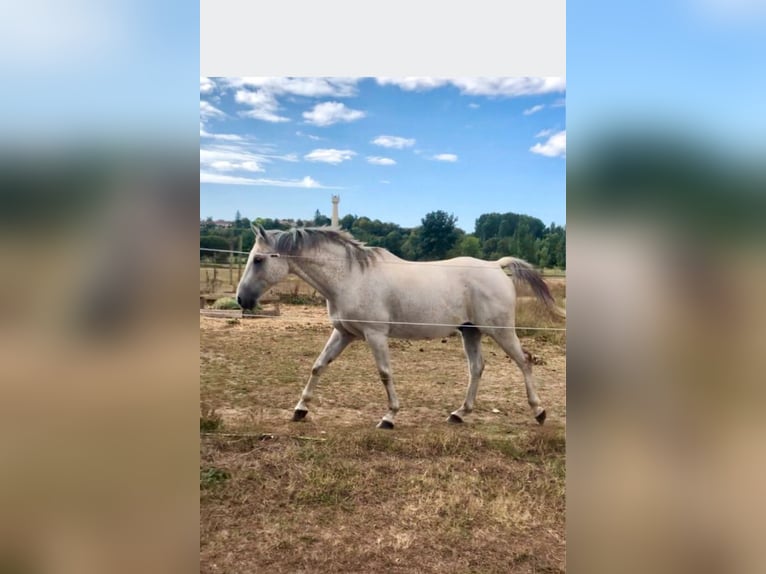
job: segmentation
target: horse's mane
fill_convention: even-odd
[[[354,260],[364,269],[375,262],[382,254],[382,248],[368,246],[356,239],[349,233],[344,230],[328,227],[306,227],[304,228],[292,228],[288,230],[273,230],[267,232],[270,241],[277,252],[289,255],[300,255],[308,251],[321,249],[326,246],[339,246],[343,247],[350,266]]]

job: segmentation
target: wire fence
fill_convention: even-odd
[[[443,266],[453,268],[486,268],[486,265],[458,265],[442,263],[438,261],[411,261],[399,259],[385,260],[376,260],[376,263],[387,264],[399,264],[408,265],[414,263],[427,263],[431,266]],[[234,263],[241,264],[246,257],[242,256],[249,256],[249,252],[234,250],[226,250],[200,247],[200,252],[221,253],[225,253],[230,254],[230,260]],[[321,257],[305,255],[283,254],[277,254],[281,258],[321,261],[348,261],[349,257]],[[543,269],[538,269],[544,277],[557,277],[566,278],[566,273],[554,273],[548,272]],[[219,265],[224,268],[228,268],[229,262],[225,263],[213,263],[207,266],[215,266]],[[237,255],[241,257],[233,257]]]
[[[441,323],[419,322],[372,320],[349,318],[337,318],[338,322],[387,325],[402,326],[439,327],[456,329],[464,325],[452,323]],[[479,325],[471,324],[464,326],[469,326],[473,328],[489,330],[504,329],[533,330],[531,331],[566,331],[566,327],[539,327],[517,326],[487,325]],[[242,311],[240,317],[249,318],[268,318],[272,319],[276,316],[272,314],[261,314]],[[232,311],[209,309],[204,310],[206,315],[216,315],[224,317],[232,317]]]
[[[217,287],[222,287],[227,284],[224,280],[217,278],[217,269],[229,269],[229,286],[234,288],[241,278],[243,267],[249,252],[234,250],[227,250],[201,247],[200,251],[205,252],[229,255],[227,263],[218,263],[201,261],[201,269],[205,269],[206,277],[205,283],[208,292],[215,292]],[[460,325],[441,323],[394,321],[384,321],[350,318],[336,319],[342,322],[372,324],[386,324],[394,326],[431,327],[444,328],[455,328]],[[546,331],[565,332],[567,327],[500,326],[492,325],[471,325],[479,329],[515,329],[533,331]],[[280,254],[281,257],[305,260],[326,261],[347,261],[347,258],[324,257]],[[275,314],[239,311],[237,317],[248,318],[275,318]],[[231,310],[201,309],[206,316],[234,317]],[[282,287],[287,291],[286,295],[299,296],[300,282],[297,282],[288,287]],[[382,264],[411,264],[412,262],[401,260],[378,260]],[[453,268],[482,268],[487,269],[485,265],[443,265]],[[556,277],[565,278],[566,274],[543,273],[543,277],[547,278]],[[311,297],[316,297],[318,293],[314,292],[302,294]],[[208,269],[213,269],[213,278],[210,278]],[[440,265],[440,262],[427,262],[431,265]]]

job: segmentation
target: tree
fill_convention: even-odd
[[[482,256],[481,242],[475,235],[464,235],[456,244],[452,251],[451,255],[456,256],[465,256],[477,258],[481,258]]]
[[[502,218],[501,214],[497,213],[482,214],[475,222],[475,235],[479,238],[482,243],[493,237],[497,237],[499,233],[499,228]]]
[[[212,217],[207,217],[201,225],[200,234],[207,234],[212,233],[215,229],[215,224],[213,221]]]
[[[456,226],[457,219],[453,214],[452,215],[440,210],[429,213],[421,220],[422,224],[420,232],[420,250],[423,259],[430,260],[444,259],[455,244],[459,237],[459,232]]]
[[[331,219],[323,214],[317,209],[314,216],[314,226],[323,226],[331,224]]]
[[[547,228],[543,237],[535,242],[535,247],[538,259],[538,265],[541,267],[556,267],[566,269],[566,243],[565,228],[557,226],[553,223]]]
[[[355,215],[348,214],[340,219],[339,223],[341,228],[347,231],[351,231],[352,228],[357,218]]]
[[[422,254],[421,249],[421,232],[422,228],[419,227],[411,230],[401,247],[402,257],[407,260],[413,261],[421,259]]]
[[[223,237],[216,235],[200,235],[200,259],[211,259],[218,262],[225,262],[228,258],[228,253],[224,253],[231,248],[229,240]],[[217,250],[215,251],[207,251],[209,250]]]
[[[516,228],[511,241],[511,250],[513,255],[534,264],[537,264],[537,255],[534,243],[534,238],[529,228],[529,223],[525,220],[521,220]]]

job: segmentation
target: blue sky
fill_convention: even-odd
[[[716,147],[726,153],[763,160],[766,115],[763,111],[766,75],[763,71],[763,56],[766,51],[766,2],[762,0],[646,0],[642,2],[604,2],[600,0],[585,0],[567,7],[567,25],[568,129],[573,149],[570,159],[579,160],[579,154],[588,152],[587,140],[603,131],[623,133],[636,128],[687,137],[690,141]]]
[[[423,215],[440,208],[458,216],[458,226],[471,233],[475,221],[482,213],[511,211],[539,217],[544,223],[565,224],[566,207],[565,176],[566,135],[565,114],[565,82],[563,78],[262,78],[200,78],[200,217],[232,219],[237,209],[246,217],[312,218],[316,208],[329,216],[331,194],[341,195],[340,216],[350,213],[394,222],[406,227],[418,226]]]

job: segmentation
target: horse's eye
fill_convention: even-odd
[[[253,263],[256,264],[261,263],[264,259],[264,257],[260,255],[257,255],[253,257]]]

